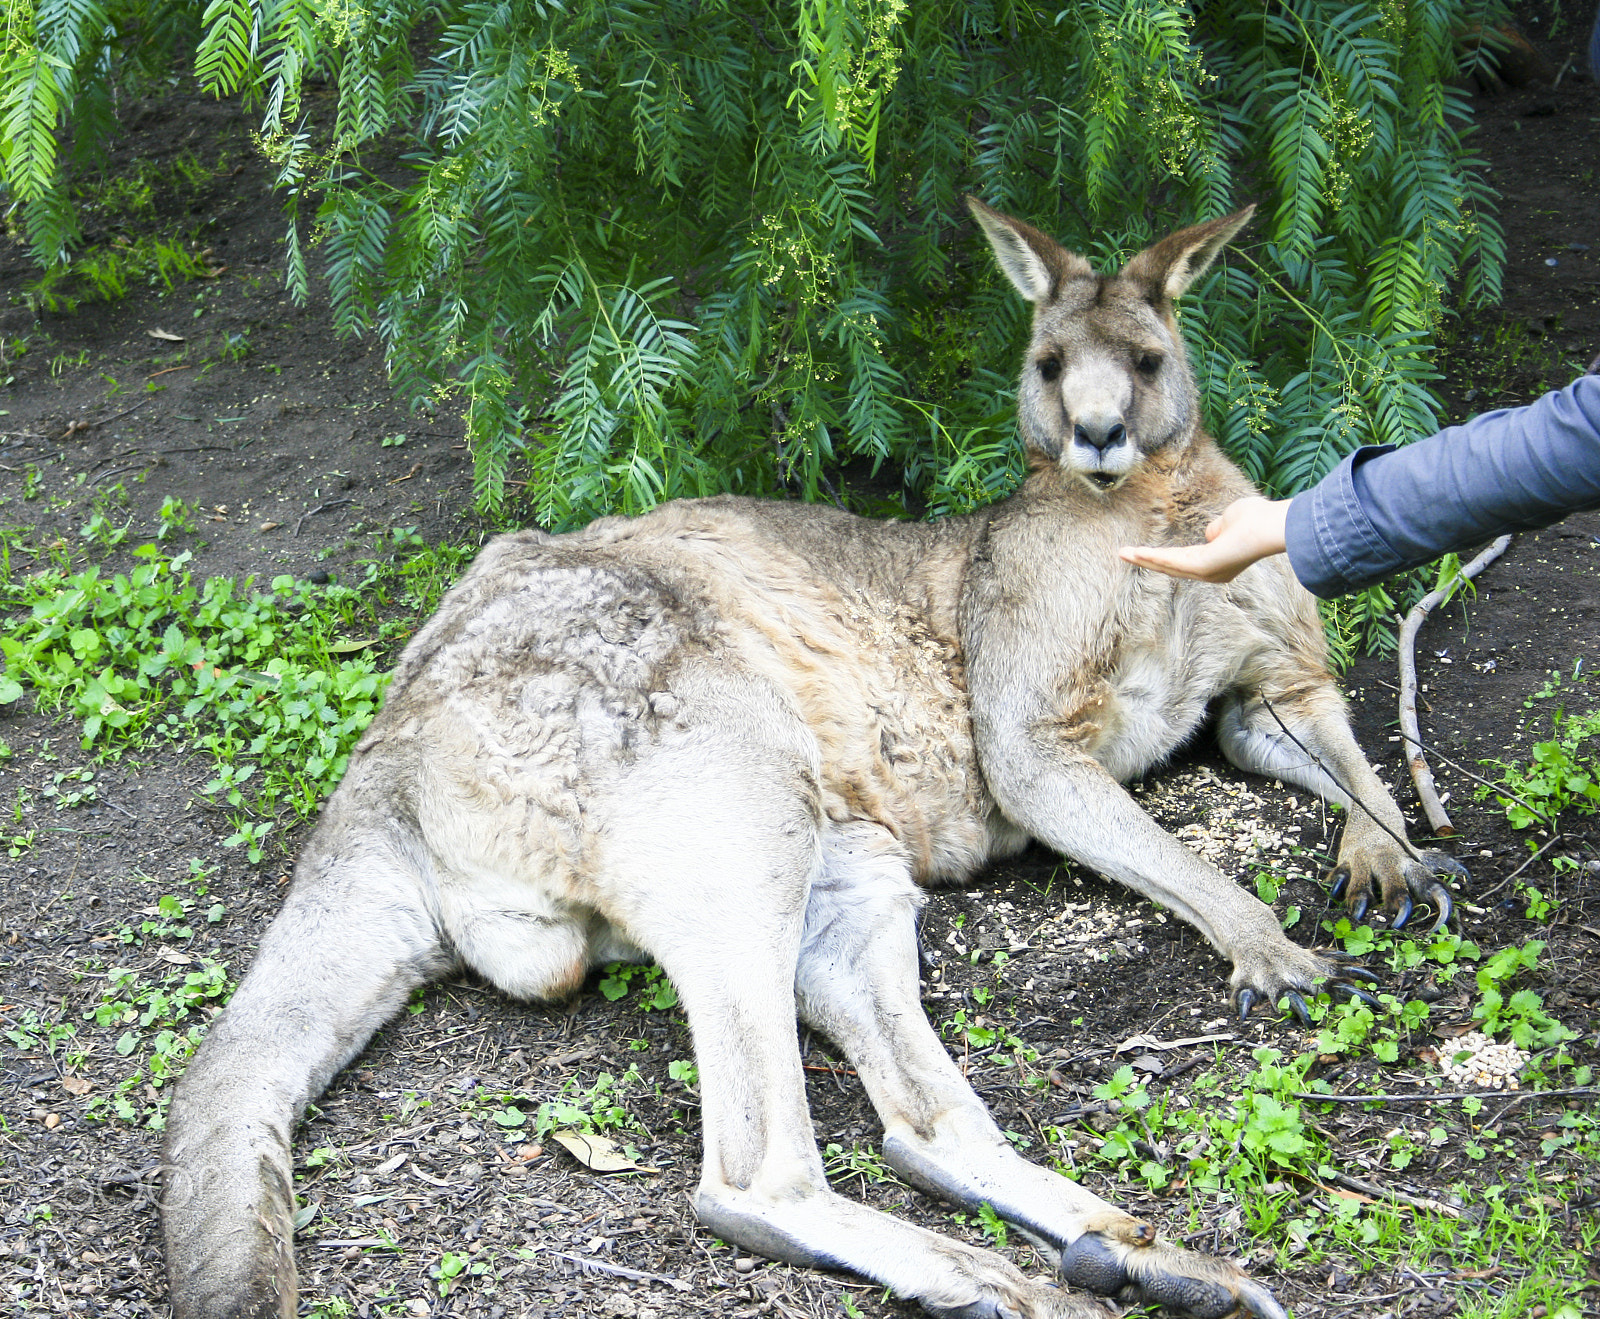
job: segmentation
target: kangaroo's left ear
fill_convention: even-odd
[[[1186,228],[1169,236],[1132,258],[1121,272],[1123,277],[1144,285],[1152,302],[1175,301],[1206,271],[1223,248],[1252,217],[1256,208],[1252,204],[1232,215]]]
[[[1058,295],[1064,282],[1074,278],[1094,278],[1094,271],[1084,258],[1061,247],[1056,241],[1032,226],[989,207],[979,199],[969,195],[965,199],[968,208],[983,230],[1002,270],[1023,297],[1034,304],[1052,302]]]

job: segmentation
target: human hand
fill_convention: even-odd
[[[1119,553],[1123,560],[1174,576],[1219,583],[1228,582],[1259,559],[1285,551],[1285,526],[1289,500],[1271,501],[1259,496],[1249,496],[1235,501],[1206,527],[1206,545],[1158,548],[1152,547],[1123,547]]]

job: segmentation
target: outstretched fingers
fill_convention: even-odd
[[[1161,1305],[1191,1319],[1222,1319],[1235,1314],[1256,1319],[1288,1319],[1285,1311],[1266,1288],[1226,1261],[1159,1242],[1147,1247],[1130,1246],[1097,1232],[1088,1232],[1062,1250],[1059,1268],[1065,1281],[1102,1295],[1116,1295],[1142,1303]]]

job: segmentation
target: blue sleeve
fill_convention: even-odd
[[[1287,549],[1295,575],[1314,593],[1327,598],[1365,587],[1396,572],[1510,532],[1544,527],[1573,512],[1600,507],[1600,375],[1588,375],[1526,407],[1496,411],[1403,448],[1369,447],[1356,451],[1318,485],[1292,499],[1286,521]]]

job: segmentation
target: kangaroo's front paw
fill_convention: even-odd
[[[1242,1021],[1258,1003],[1285,1004],[1304,1025],[1312,1024],[1304,995],[1317,992],[1340,993],[1376,1005],[1376,1001],[1364,986],[1377,983],[1380,977],[1363,967],[1351,964],[1346,955],[1338,951],[1309,951],[1281,937],[1270,946],[1245,954],[1236,952],[1231,987],[1232,1001]]]
[[[1097,1232],[1085,1233],[1063,1249],[1059,1267],[1065,1280],[1101,1295],[1118,1295],[1121,1299],[1144,1304],[1158,1304],[1193,1319],[1219,1319],[1236,1314],[1262,1319],[1287,1319],[1286,1313],[1267,1289],[1227,1261],[1178,1248],[1160,1240],[1149,1246],[1130,1245]]]
[[[1431,906],[1437,914],[1430,934],[1447,926],[1454,912],[1454,902],[1440,875],[1463,879],[1470,877],[1466,868],[1456,859],[1440,851],[1422,850],[1407,856],[1396,846],[1354,848],[1344,852],[1330,874],[1332,899],[1345,901],[1353,921],[1361,922],[1369,910],[1375,884],[1381,895],[1381,909],[1391,914],[1390,928],[1404,928],[1418,904]]]

